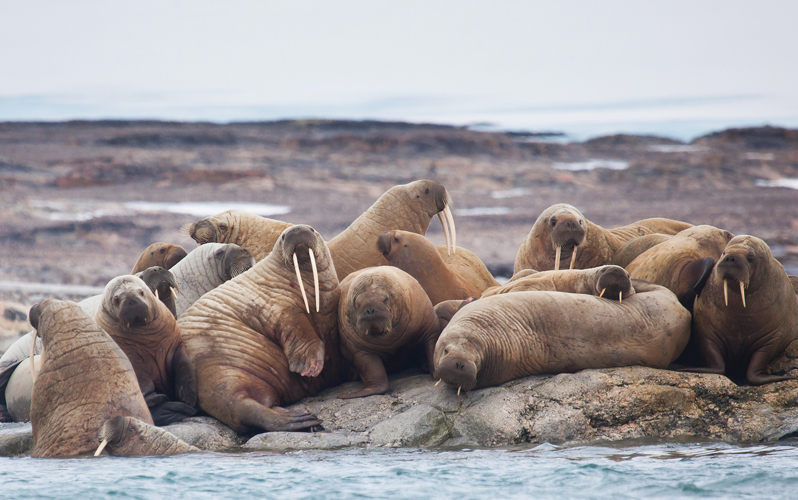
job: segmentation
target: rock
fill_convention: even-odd
[[[32,428],[30,423],[9,423],[5,424],[0,424],[0,456],[5,457],[28,455],[32,452],[33,446],[33,441]]]
[[[324,450],[343,448],[364,446],[368,443],[368,439],[364,434],[350,433],[340,433],[320,432],[316,433],[304,432],[270,432],[253,436],[243,447],[247,449],[252,450],[286,451],[295,450],[326,449]]]
[[[783,149],[795,147],[798,142],[798,130],[769,126],[740,128],[732,128],[698,137],[691,143],[695,145],[717,147],[740,147],[748,149]]]
[[[227,426],[212,417],[203,416],[201,417],[190,417],[180,422],[165,426],[163,428],[189,444],[206,451],[227,451],[238,448],[244,443],[245,439]]]
[[[422,404],[413,407],[408,410],[378,424],[369,433],[369,439],[370,443],[377,446],[398,447],[436,446],[441,444],[450,437],[449,427],[443,412],[429,405]]]

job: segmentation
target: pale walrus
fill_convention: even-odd
[[[98,456],[105,450],[108,454],[116,456],[165,456],[200,451],[199,449],[186,443],[167,431],[129,416],[117,416],[105,421],[101,427],[97,437],[100,443],[94,455]]]
[[[271,253],[249,270],[204,295],[181,316],[178,323],[197,375],[199,405],[203,410],[239,432],[307,429],[322,422],[304,409],[285,410],[279,406],[293,403],[322,389],[342,382],[343,376],[339,351],[337,321],[339,292],[337,275],[328,249],[321,236],[310,226],[296,225],[284,231]]]
[[[434,305],[445,300],[460,299],[481,295],[479,290],[450,269],[443,261],[432,243],[424,236],[412,232],[402,231],[388,231],[379,236],[375,246],[384,257],[388,264],[399,268],[414,277],[421,285]]]
[[[102,296],[102,303],[94,318],[95,322],[112,338],[127,356],[133,367],[146,401],[150,404],[153,417],[157,425],[165,425],[194,414],[193,407],[196,401],[196,380],[174,315],[157,299],[142,280],[133,276],[121,276],[109,281]],[[182,402],[189,406],[171,404],[164,406],[165,401]]]
[[[195,223],[184,226],[183,230],[200,245],[211,242],[236,244],[246,249],[256,261],[259,261],[270,253],[277,239],[284,230],[292,226],[293,224],[263,217],[240,210],[229,210],[219,214],[203,219]]]
[[[438,215],[444,230],[447,246],[456,253],[456,232],[450,207],[452,199],[444,186],[437,182],[426,180],[418,180],[408,184],[395,186],[383,194],[372,206],[341,233],[329,241],[328,245],[340,280],[356,270],[388,264],[375,245],[377,240],[384,232],[392,230],[402,230],[424,235],[433,216]]]
[[[429,298],[419,283],[413,277],[401,270],[390,266],[383,266],[357,271],[346,277],[340,284],[341,294],[338,311],[341,348],[342,355],[355,366],[364,384],[360,390],[338,396],[341,400],[385,393],[388,389],[388,379],[386,365],[402,369],[421,358],[426,359],[432,373],[435,344],[440,333],[439,322]]]
[[[692,310],[694,300],[706,281],[714,265],[733,235],[727,231],[706,225],[700,225],[685,230],[665,241],[652,247],[633,260],[626,268],[632,279],[640,279],[667,287],[674,292],[685,307]]]
[[[148,268],[158,266],[166,269],[170,269],[184,258],[186,257],[187,253],[181,246],[163,242],[157,242],[152,244],[141,254],[130,273],[131,274],[136,274]]]
[[[696,345],[702,359],[703,368],[690,368],[689,371],[724,374],[735,380],[757,385],[795,378],[790,376],[768,374],[765,370],[769,362],[784,351],[789,344],[798,338],[798,300],[791,281],[781,264],[773,258],[768,246],[762,239],[742,234],[733,238],[725,248],[709,279],[694,304],[694,334]]]
[[[556,270],[563,268],[584,269],[610,264],[615,254],[624,243],[636,237],[654,233],[665,234],[675,234],[693,225],[675,220],[659,218],[645,219],[626,226],[608,230],[589,221],[573,206],[566,204],[555,204],[543,211],[534,224],[530,232],[519,249],[514,266],[514,273],[527,269],[535,269],[539,271]]]
[[[628,273],[623,269],[617,266],[608,265],[589,269],[577,270],[542,271],[488,290],[483,294],[482,298],[507,293],[525,291],[554,291],[592,295],[621,302],[636,293]]]
[[[435,378],[458,390],[492,386],[533,374],[573,372],[590,368],[605,368],[638,365],[664,369],[681,353],[690,335],[690,314],[666,288],[636,280],[632,283],[637,293],[621,303],[588,295],[540,291],[511,293],[480,299],[466,306],[454,316],[439,338],[435,351]]]

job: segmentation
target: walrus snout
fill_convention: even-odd
[[[255,261],[251,254],[245,249],[237,245],[231,245],[225,249],[223,261],[223,271],[227,278],[230,279],[243,273],[255,265]]]
[[[357,318],[357,329],[367,335],[380,335],[391,332],[392,327],[392,320],[390,311],[386,305],[376,297],[375,299],[364,301],[358,309]]]
[[[747,254],[731,253],[725,253],[721,258],[716,267],[717,276],[719,280],[723,280],[732,279],[748,287],[750,279],[751,271]]]
[[[122,324],[132,326],[143,326],[151,321],[151,312],[148,304],[143,298],[137,295],[127,294],[122,299],[119,306],[118,318]]]
[[[434,373],[433,378],[441,380],[450,387],[464,390],[468,391],[472,389],[476,386],[477,369],[474,362],[456,354],[451,354],[444,357],[436,368]]]
[[[184,258],[187,256],[187,252],[181,246],[175,245],[168,248],[162,248],[158,251],[165,253],[164,267],[168,269],[172,268]]]
[[[606,266],[599,272],[601,273],[596,283],[596,292],[605,298],[617,300],[621,297],[628,297],[635,293],[635,292],[628,274],[624,269],[618,266]]]
[[[315,250],[317,245],[317,237],[314,229],[309,226],[297,225],[286,230],[282,235],[280,240],[283,248],[283,254],[290,259],[294,253],[298,253],[298,259],[307,261],[309,258],[308,250]]]
[[[38,330],[39,322],[41,315],[45,309],[53,303],[60,302],[56,299],[47,299],[43,301],[38,303],[31,307],[28,315],[29,321],[31,325],[34,329]]]
[[[203,219],[198,222],[188,226],[188,235],[200,245],[211,242],[218,242],[218,234],[216,226],[209,219]]]
[[[149,288],[154,294],[157,290],[163,292],[170,288],[176,289],[178,288],[176,280],[173,274],[169,270],[159,266],[154,266],[148,268],[137,275]]]
[[[550,235],[553,247],[569,247],[578,246],[582,244],[585,238],[586,233],[581,219],[575,217],[565,216],[552,217],[550,223],[552,228]]]

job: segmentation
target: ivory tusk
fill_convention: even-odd
[[[33,329],[33,335],[31,341],[30,354],[29,359],[32,382],[35,384],[37,376],[34,360],[35,348],[36,340],[38,333],[37,329]]]
[[[297,277],[298,282],[308,315],[310,312],[309,308],[308,301],[301,276],[297,257],[295,251],[293,255],[293,260]]]
[[[171,287],[170,288],[171,293],[174,295],[175,299],[176,298],[178,297],[178,293],[177,288]]]
[[[724,293],[725,305],[728,306],[728,284],[727,280],[724,279],[723,290]]]
[[[450,235],[447,223],[444,219],[444,216],[442,212],[438,212],[438,217],[442,225],[443,230],[446,242],[447,250],[447,254],[451,256],[451,244]]]
[[[95,457],[99,456],[108,443],[108,441],[107,439],[103,439],[103,440],[99,446],[94,454],[94,458]]]
[[[315,259],[315,255],[312,249],[309,248],[309,253],[313,272],[314,282],[314,286],[316,306],[316,312],[319,312],[319,304],[320,300],[319,289],[319,281],[316,262]]]
[[[622,292],[623,291],[619,292],[619,304],[622,304]]]
[[[159,301],[160,299],[158,290],[156,287],[155,294],[156,297]]]
[[[554,267],[554,271],[559,270],[560,261],[561,253],[561,247],[558,246],[556,249],[555,260]]]
[[[460,395],[461,387],[458,387],[457,396],[458,396]]]
[[[448,205],[443,209],[450,227],[452,247],[452,254],[456,254],[456,248],[457,242],[455,225],[450,207]]]
[[[599,297],[600,298],[602,297],[606,290],[606,288],[605,288],[601,290]]]
[[[745,288],[743,282],[740,282],[740,290],[742,299],[742,303],[744,308],[746,307],[745,294]]]
[[[442,379],[439,379],[435,384],[434,386],[436,387],[441,383]]]
[[[579,247],[575,245],[573,248],[573,250],[569,269],[574,269],[575,261],[577,253],[577,248]]]

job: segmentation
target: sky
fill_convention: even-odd
[[[0,120],[43,120],[127,118],[227,121],[309,117],[425,121],[463,124],[488,123],[499,129],[560,130],[580,135],[619,131],[660,133],[685,138],[722,126],[769,123],[798,127],[798,41],[795,34],[798,2],[790,1],[482,1],[293,1],[289,2],[188,0],[88,1],[0,0]]]

